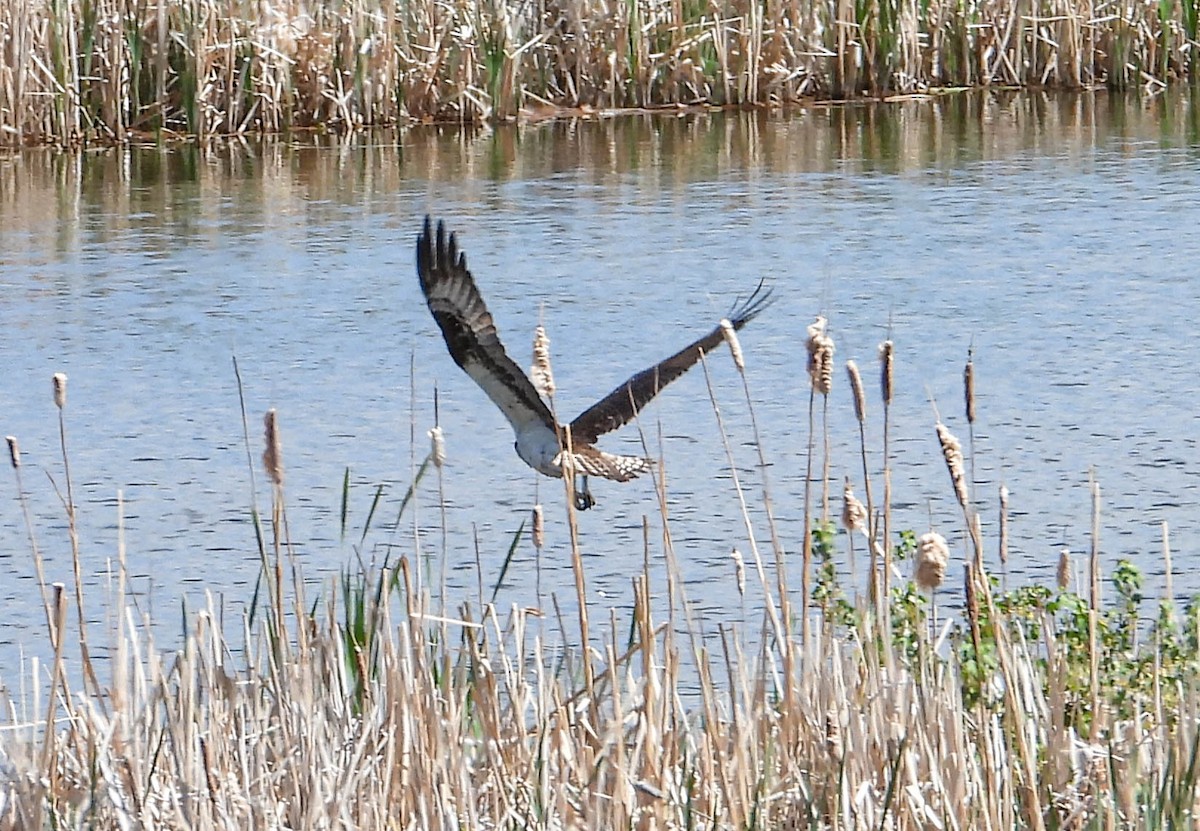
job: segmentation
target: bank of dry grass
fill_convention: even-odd
[[[1179,615],[1165,596],[1152,627],[1138,623],[1140,576],[1125,563],[1115,571],[1110,604],[1100,602],[1099,487],[1094,488],[1093,551],[1074,566],[1065,552],[1057,586],[1004,591],[985,571],[983,552],[1007,548],[981,531],[962,446],[942,422],[936,430],[963,527],[940,530],[962,542],[963,562],[948,567],[942,536],[891,532],[890,459],[871,490],[875,436],[886,433],[892,390],[890,348],[882,368],[883,415],[872,422],[860,371],[855,393],[870,514],[847,506],[844,534],[835,531],[819,474],[811,494],[812,532],[791,555],[773,528],[769,483],[732,480],[740,498],[764,502],[764,519],[746,517],[748,546],[730,565],[730,593],[745,585],[763,598],[761,619],[704,633],[689,613],[687,592],[667,532],[621,608],[599,614],[589,598],[584,560],[573,542],[577,611],[495,608],[486,599],[448,611],[435,602],[436,568],[425,574],[412,550],[388,566],[344,573],[321,599],[306,598],[288,552],[283,463],[275,414],[269,413],[264,465],[271,494],[260,540],[263,577],[248,615],[232,622],[211,605],[186,616],[181,648],[156,645],[148,621],[124,610],[100,630],[84,625],[82,589],[44,585],[38,543],[31,531],[31,559],[44,593],[51,660],[36,669],[26,699],[6,701],[0,732],[0,828],[268,828],[845,829],[1184,828],[1194,823],[1200,751],[1196,608]],[[846,597],[833,564],[854,539],[867,543],[871,590]],[[833,344],[814,328],[812,413],[825,409]],[[940,588],[962,603],[948,625],[936,623],[931,593]],[[68,544],[79,558],[69,469],[62,470]],[[116,552],[114,609],[125,609],[125,551]],[[55,391],[66,466],[66,385],[56,376]],[[802,553],[805,595],[797,598],[786,577]],[[417,476],[436,476],[444,449],[435,444]],[[652,597],[650,570],[666,569],[666,597]],[[18,446],[10,440],[20,506],[25,505]],[[107,661],[93,662],[88,644],[110,643]],[[823,462],[821,428],[813,428],[815,469]]]
[[[506,119],[580,109],[705,105],[779,104],[814,97],[878,96],[937,88],[991,84],[1077,88],[1098,84],[1156,89],[1177,79],[1194,78],[1197,59],[1197,1],[1066,0],[602,0],[443,0],[326,2],[225,0],[8,0],[0,5],[0,145],[180,135],[195,137],[310,127],[341,129],[432,119],[467,120]]]

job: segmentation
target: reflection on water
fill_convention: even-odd
[[[1159,574],[1159,522],[1170,521],[1175,545],[1188,552],[1197,538],[1197,380],[1185,352],[1200,306],[1194,279],[1200,210],[1194,186],[1200,127],[1195,100],[994,94],[766,113],[660,115],[482,131],[433,127],[340,140],[318,138],[0,158],[0,347],[5,367],[0,431],[20,437],[28,468],[25,480],[51,579],[70,582],[69,548],[54,485],[64,478],[48,379],[58,370],[71,376],[66,433],[83,525],[85,579],[101,584],[118,549],[116,495],[122,494],[129,567],[141,604],[174,610],[180,594],[213,590],[235,607],[249,599],[258,563],[250,515],[252,491],[232,359],[237,357],[246,389],[253,457],[258,458],[261,411],[277,406],[283,429],[290,528],[302,568],[313,579],[353,560],[412,554],[414,521],[432,573],[445,555],[453,593],[474,595],[477,537],[486,588],[534,500],[549,506],[542,586],[567,604],[572,594],[559,482],[535,479],[513,454],[510,428],[448,358],[417,289],[410,248],[424,212],[447,217],[456,229],[512,354],[527,364],[532,327],[544,315],[553,343],[561,417],[571,417],[632,372],[669,353],[724,315],[733,299],[767,276],[781,299],[742,334],[781,535],[789,551],[799,550],[808,418],[803,329],[818,311],[829,315],[840,361],[854,357],[872,378],[876,344],[891,332],[897,344],[898,394],[894,415],[897,527],[961,529],[933,434],[929,395],[969,449],[959,384],[968,344],[975,344],[980,416],[974,441],[977,501],[991,533],[999,483],[1013,491],[1011,580],[1050,579],[1060,546],[1087,549],[1087,471],[1094,466],[1105,490],[1103,550]],[[729,550],[748,546],[703,372],[672,385],[641,421],[641,436],[667,463],[673,537],[689,592],[708,621],[739,619]],[[643,517],[661,578],[660,522],[650,483],[595,485],[601,506],[581,520],[591,592],[622,604],[644,554]],[[11,482],[0,487],[0,549],[5,615],[0,676],[27,627],[40,632],[25,528]],[[450,456],[443,478],[448,532],[444,556],[432,476],[396,532],[388,531],[426,447],[436,385]],[[708,369],[744,482],[758,483],[749,413],[734,369],[715,357]],[[834,481],[862,479],[849,395],[839,373],[829,407]],[[524,543],[500,602],[533,603],[534,552]],[[879,467],[879,396],[870,389],[872,469]],[[607,449],[640,452],[637,427],[604,439]],[[377,485],[386,487],[373,532],[357,547]],[[341,482],[350,469],[349,521],[341,530]],[[766,539],[758,496],[749,496],[758,540]],[[1188,573],[1175,582],[1190,591],[1200,587]]]

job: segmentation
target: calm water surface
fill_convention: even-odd
[[[876,347],[890,329],[897,346],[897,398],[892,410],[897,528],[942,529],[962,553],[961,523],[934,435],[930,397],[969,450],[961,387],[962,361],[974,345],[979,413],[974,439],[976,492],[994,558],[998,485],[1012,491],[1010,582],[1052,581],[1059,549],[1088,550],[1090,468],[1103,485],[1102,549],[1107,564],[1129,556],[1162,588],[1161,523],[1170,523],[1177,590],[1200,591],[1200,388],[1192,342],[1200,310],[1200,115],[1193,100],[956,96],[935,100],[766,114],[664,116],[486,131],[428,129],[348,140],[96,151],[73,157],[35,151],[0,160],[0,432],[20,438],[24,481],[49,579],[72,583],[65,513],[51,483],[65,483],[50,375],[68,373],[67,439],[92,620],[105,618],[104,588],[119,546],[119,493],[130,582],[139,607],[166,618],[210,592],[229,610],[249,602],[258,568],[250,474],[232,358],[244,381],[260,506],[267,496],[260,467],[262,412],[277,407],[283,431],[288,519],[299,564],[314,583],[352,563],[421,552],[435,575],[445,557],[452,601],[490,591],[513,536],[537,500],[548,506],[541,589],[569,606],[573,595],[560,482],[535,477],[516,457],[508,424],[449,358],[417,287],[412,244],[426,211],[447,219],[460,239],[512,355],[528,364],[533,326],[543,317],[552,339],[560,414],[572,416],[628,376],[705,331],[763,277],[779,299],[741,338],[781,536],[788,551],[799,551],[809,419],[803,330],[818,312],[829,316],[839,363],[856,358],[868,380],[871,468],[881,467]],[[738,599],[729,551],[749,544],[703,372],[697,370],[668,389],[640,420],[650,450],[666,458],[672,536],[688,592],[705,626],[758,616],[756,594]],[[590,594],[599,610],[624,606],[647,549],[657,577],[664,571],[661,518],[649,479],[628,485],[594,482],[599,508],[580,517]],[[0,678],[10,678],[21,651],[44,639],[26,528],[10,470],[0,478]],[[767,539],[752,428],[740,379],[723,353],[708,368],[760,541]],[[835,504],[845,475],[862,495],[857,426],[841,369],[829,405]],[[393,533],[402,497],[428,447],[436,387],[449,456],[440,484],[431,474]],[[522,540],[499,603],[536,604],[534,548]],[[641,452],[636,427],[605,438],[607,450]],[[342,481],[351,478],[346,533],[341,530]],[[364,543],[361,534],[378,487],[383,495]],[[845,536],[838,566],[849,575]]]

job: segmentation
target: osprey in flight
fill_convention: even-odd
[[[508,356],[453,233],[447,236],[443,222],[438,222],[435,234],[428,215],[416,246],[417,269],[423,293],[453,359],[483,390],[514,427],[516,452],[530,467],[547,476],[562,477],[564,472],[583,475],[583,487],[577,491],[576,504],[582,510],[594,504],[586,485],[588,474],[620,482],[628,481],[651,468],[653,460],[607,453],[593,446],[599,437],[629,422],[663,387],[683,374],[724,339],[720,326],[661,362],[634,375],[567,425],[558,425],[550,409],[524,371]],[[743,327],[769,304],[771,297],[761,284],[744,304],[732,311],[728,318],[735,330]]]

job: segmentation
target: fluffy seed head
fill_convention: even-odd
[[[20,451],[18,441],[16,437],[11,435],[5,437],[8,446],[11,464],[14,469],[19,468],[21,464]]]
[[[536,548],[540,549],[544,547],[544,513],[542,503],[536,503],[532,510],[533,541]]]
[[[886,340],[879,345],[879,352],[881,368],[881,392],[884,405],[890,405],[893,396],[894,364],[894,345],[892,340]]]
[[[953,435],[944,424],[939,421],[935,425],[938,438],[948,470],[950,474],[956,497],[961,507],[966,508],[969,498],[961,443]]]
[[[431,457],[435,467],[441,469],[445,463],[446,457],[446,452],[443,432],[440,426],[436,426],[428,431],[428,435],[431,440]]]
[[[847,362],[846,367],[853,395],[856,418],[861,425],[865,421],[866,413],[866,402],[863,384],[860,372],[855,361],[851,360]]]
[[[808,338],[806,343],[808,355],[808,371],[814,389],[823,395],[828,395],[832,387],[834,341],[826,334],[827,320],[822,316],[818,316],[813,324],[807,327]]]
[[[1056,582],[1060,591],[1066,591],[1069,586],[1072,568],[1071,556],[1068,548],[1063,547],[1060,552],[1056,575]]]
[[[843,527],[849,532],[862,531],[866,534],[868,514],[865,506],[856,498],[851,487],[848,477],[844,484],[842,519]]]
[[[271,407],[264,416],[264,427],[265,448],[262,458],[264,468],[274,484],[278,486],[283,486],[283,470],[280,437],[277,422],[277,411]]]
[[[53,390],[54,402],[57,408],[61,411],[65,406],[66,402],[67,384],[67,374],[59,372],[53,375]]]
[[[944,580],[949,557],[949,549],[945,538],[937,532],[931,531],[919,537],[918,542],[916,581],[918,586],[927,591],[932,591],[938,588]]]
[[[720,326],[724,339],[729,346],[735,365],[739,372],[744,372],[745,368],[744,358],[736,332],[731,322],[727,319],[720,320]]]
[[[553,398],[556,388],[553,377],[550,356],[550,342],[547,334],[543,326],[539,324],[536,328],[533,349],[533,355],[534,361],[531,375],[535,386],[541,394],[548,398]]]

